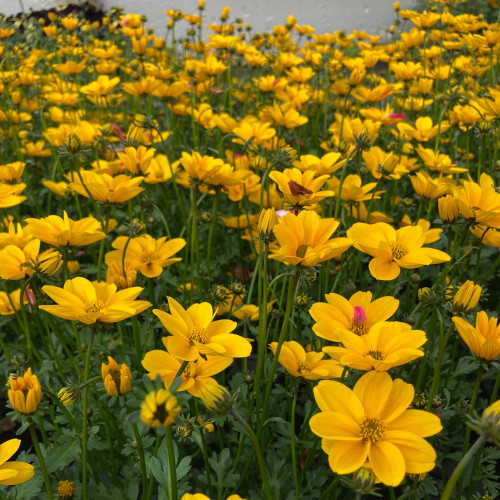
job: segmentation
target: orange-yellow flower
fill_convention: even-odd
[[[500,324],[498,324],[498,319],[494,317],[488,318],[486,312],[480,311],[476,317],[476,323],[475,327],[462,318],[457,316],[453,317],[452,320],[458,332],[464,341],[477,358],[489,362],[495,360],[500,354]]]
[[[8,461],[19,448],[21,444],[21,439],[11,439],[0,444],[0,485],[7,486],[16,485],[29,480],[34,476],[34,469],[33,465],[24,462],[14,461]]]
[[[134,287],[118,291],[116,285],[102,282],[91,282],[82,276],[66,281],[63,288],[50,285],[46,285],[41,289],[58,304],[56,305],[43,305],[39,308],[64,319],[81,322],[85,324],[92,324],[99,322],[114,323],[136,315],[150,307],[151,303],[147,301],[135,300],[142,291],[142,287]]]
[[[336,474],[349,474],[361,468],[367,461],[378,479],[383,483],[390,486],[398,486],[406,474],[419,474],[428,472],[435,467],[436,454],[432,446],[423,439],[439,432],[442,428],[439,418],[431,413],[420,410],[407,409],[414,397],[414,387],[400,379],[392,380],[388,373],[372,371],[362,376],[352,390],[342,383],[334,381],[321,381],[314,389],[315,398],[321,412],[313,416],[310,421],[311,431],[322,438],[322,448],[329,456],[329,465]]]
[[[35,237],[50,245],[57,246],[85,246],[106,238],[106,234],[102,232],[100,222],[91,216],[75,221],[69,218],[65,210],[62,218],[56,215],[50,215],[42,219],[30,218],[26,219],[28,232]]]
[[[325,295],[327,303],[317,302],[310,309],[310,314],[316,322],[313,326],[313,331],[320,337],[335,342],[340,342],[338,331],[348,331],[360,336],[367,334],[375,323],[385,321],[395,313],[399,305],[399,300],[389,296],[381,297],[372,301],[372,293],[359,291],[353,294],[349,300],[338,294],[332,293]]]
[[[391,226],[383,222],[374,224],[356,223],[347,231],[347,236],[354,241],[354,246],[359,250],[374,257],[369,264],[369,270],[374,278],[382,280],[392,280],[398,277],[400,273],[400,268],[413,269],[426,265],[442,263],[450,260],[450,256],[442,251],[432,248],[423,247],[425,240],[422,227],[418,226],[406,226],[396,230]]]
[[[17,377],[13,376],[9,377],[8,382],[9,389],[8,394],[9,401],[13,408],[18,412],[25,415],[29,415],[35,413],[42,399],[42,393],[39,381],[36,375],[32,374],[31,367],[23,375]]]
[[[277,260],[281,260],[289,264],[310,267],[339,255],[348,249],[352,244],[352,240],[348,238],[337,238],[329,239],[339,225],[339,222],[332,218],[323,219],[314,211],[302,211],[297,215],[290,213],[286,214],[280,223],[274,227],[274,233],[280,246],[270,257]]]
[[[219,355],[230,357],[248,357],[251,352],[251,345],[248,340],[232,333],[237,325],[233,320],[219,320],[213,321],[214,313],[212,306],[206,302],[191,305],[186,311],[174,298],[168,297],[171,314],[158,309],[152,311],[160,320],[171,336],[167,337],[166,344],[168,351],[179,359],[189,361],[195,361],[202,356]]]
[[[101,366],[101,372],[105,389],[110,396],[117,396],[125,394],[130,391],[131,388],[132,374],[129,368],[126,364],[118,365],[115,359],[108,355],[108,364],[103,362]]]
[[[338,378],[342,375],[343,369],[341,365],[335,361],[324,359],[324,353],[311,351],[306,352],[304,348],[296,341],[283,342],[278,361],[287,371],[291,375],[295,377],[301,377],[307,380],[316,380]],[[273,353],[276,354],[277,342],[273,342],[269,346]]]

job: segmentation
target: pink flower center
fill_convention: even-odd
[[[353,325],[360,326],[364,324],[367,320],[367,318],[364,311],[362,307],[358,306],[354,306],[354,313],[352,323],[353,321]]]

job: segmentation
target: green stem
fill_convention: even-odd
[[[33,424],[31,418],[29,418],[29,429],[31,437],[39,463],[40,469],[42,473],[44,480],[49,500],[53,500],[53,493],[51,483],[47,471],[43,455],[41,451],[37,435]]]
[[[288,325],[296,291],[300,275],[300,270],[296,268],[294,275],[289,278],[289,283],[286,307],[285,313],[279,338],[268,379],[261,421],[260,419],[258,430],[259,439],[263,429],[263,424],[266,418],[273,380],[282,345],[288,332]]]
[[[291,442],[292,462],[294,482],[296,499],[300,500],[299,480],[297,466],[297,461],[295,439],[295,426],[296,406],[297,400],[300,384],[300,378],[297,380],[292,403],[291,414]]]
[[[217,214],[219,203],[219,197],[221,191],[217,190],[215,196],[212,209],[211,223],[209,231],[208,239],[207,256],[207,264],[206,264],[208,275],[211,276],[211,266],[212,244],[213,237],[218,218]]]
[[[88,500],[87,457],[88,433],[88,413],[87,409],[88,385],[84,386],[82,398],[83,427],[82,431],[83,437],[83,449],[82,458],[83,476],[82,480],[83,492],[83,499]],[[95,328],[91,327],[90,339],[88,344],[85,364],[84,383],[89,379],[90,363],[92,351],[92,347],[95,335]]]
[[[139,455],[141,471],[142,481],[142,491],[144,495],[146,492],[147,484],[146,469],[143,445],[141,435],[138,428],[137,423],[133,422],[132,425],[136,443],[137,443],[137,448]]]
[[[455,469],[448,481],[442,496],[440,500],[449,500],[454,490],[454,488],[459,478],[460,478],[466,467],[470,461],[481,447],[486,440],[486,435],[482,434],[479,438],[463,457]],[[461,498],[459,495],[453,498]]]
[[[172,431],[170,425],[165,428],[165,439],[167,447],[169,464],[170,478],[170,488],[171,493],[170,498],[172,500],[177,500],[177,487],[176,464],[173,441]]]
[[[358,147],[356,146],[348,156],[342,168],[339,186],[336,201],[334,215],[334,219],[338,221],[338,217],[340,208],[340,204],[342,188],[345,178],[347,174],[347,167],[352,157],[357,153]]]
[[[255,434],[251,428],[245,420],[232,408],[229,413],[237,420],[244,429],[247,434],[251,439],[257,460],[262,480],[265,493],[267,500],[273,500],[273,496],[270,489],[268,482],[267,475],[263,460],[261,451],[258,440]]]

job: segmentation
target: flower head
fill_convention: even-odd
[[[24,374],[24,375],[16,377],[12,375],[8,380],[8,384],[9,388],[8,392],[8,396],[10,403],[14,409],[21,414],[28,415],[35,413],[42,399],[42,393],[40,384],[36,375],[32,374],[31,367]]]
[[[232,320],[219,320],[213,321],[214,313],[212,306],[206,302],[191,305],[186,311],[174,298],[168,297],[171,314],[158,309],[152,311],[160,320],[171,336],[166,338],[166,345],[169,352],[181,360],[196,361],[201,356],[219,355],[231,357],[246,357],[250,355],[251,345],[247,339],[231,333],[238,325]]]
[[[21,439],[11,439],[0,444],[0,485],[9,486],[18,484],[30,480],[34,475],[34,469],[33,465],[24,462],[8,461],[17,450],[21,444]]]
[[[179,414],[180,410],[175,395],[164,389],[160,389],[148,394],[141,406],[141,410],[140,417],[143,423],[152,427],[169,426],[173,424],[176,416]]]
[[[198,396],[203,402],[207,409],[218,414],[226,414],[231,409],[233,402],[231,395],[226,388],[215,381],[210,381],[200,391]]]
[[[431,413],[420,410],[407,409],[414,397],[414,388],[400,379],[393,380],[386,372],[369,372],[361,377],[352,390],[340,382],[332,381],[321,381],[314,389],[314,394],[321,411],[310,419],[310,425],[312,432],[323,438],[323,448],[329,456],[329,463],[332,470],[338,474],[349,474],[363,466],[367,461],[378,479],[383,483],[390,486],[398,486],[406,473],[418,474],[428,472],[434,468],[436,456],[434,448],[422,438],[437,434],[442,428],[439,418]]]
[[[110,356],[108,356],[108,364],[102,362],[101,371],[105,388],[108,394],[112,396],[117,396],[125,394],[130,391],[131,385],[132,375],[128,366],[124,362],[121,366]]]
[[[452,320],[458,332],[464,341],[477,358],[489,362],[495,360],[500,354],[500,324],[498,324],[498,319],[494,317],[488,318],[486,312],[480,311],[476,317],[476,325],[474,327],[465,320],[457,316],[453,317]]]
[[[352,240],[348,238],[339,238],[329,239],[339,225],[339,222],[332,218],[323,219],[314,211],[302,211],[297,215],[290,213],[286,214],[280,223],[274,227],[274,233],[280,246],[270,257],[277,260],[282,260],[289,264],[310,267],[339,255],[348,249],[352,245]]]
[[[41,289],[58,304],[56,305],[43,305],[39,308],[56,316],[74,321],[78,321],[87,324],[92,324],[97,322],[114,323],[138,314],[151,306],[151,303],[147,301],[135,300],[142,291],[142,287],[133,287],[117,292],[117,285],[100,282],[92,282],[82,277],[78,277],[65,281],[63,288],[50,285],[46,285]]]
[[[474,282],[467,280],[456,292],[453,297],[452,302],[454,312],[459,312],[468,313],[474,309],[478,303],[482,293],[482,289],[480,285],[474,284]]]

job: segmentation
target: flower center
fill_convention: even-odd
[[[183,377],[188,378],[194,378],[196,374],[196,372],[195,368],[192,363],[188,363],[182,374]]]
[[[164,421],[165,422],[169,415],[168,411],[166,408],[165,404],[164,404],[157,406],[157,408],[153,415],[154,420],[158,420],[163,426]]]
[[[377,360],[382,360],[383,358],[382,352],[378,351],[370,351],[369,350],[368,355]]]
[[[121,378],[121,372],[117,370],[112,370],[110,373],[112,379],[115,384],[118,394],[120,394]]]
[[[304,258],[307,252],[307,250],[310,245],[304,244],[303,244],[299,246],[296,251],[296,256],[302,258]]]
[[[385,430],[385,426],[376,418],[365,418],[363,422],[360,425],[360,435],[363,441],[369,441],[373,444],[378,442],[381,440]]]
[[[86,306],[85,311],[88,314],[96,313],[100,311],[103,307],[102,304],[97,303],[93,303]]]
[[[150,252],[142,255],[141,262],[151,264],[154,259],[154,254]]]
[[[205,329],[203,328],[198,327],[194,327],[190,330],[189,337],[190,341],[192,342],[196,342],[204,344],[208,340],[208,336]]]
[[[393,259],[400,259],[405,256],[408,252],[402,245],[396,242],[394,243],[390,243],[390,247],[392,252],[392,255]]]
[[[302,373],[302,371],[308,371],[309,369],[308,364],[306,363],[298,362],[298,366],[297,371],[300,373]]]
[[[349,330],[359,336],[360,336],[364,335],[368,333],[369,329],[367,322],[362,323],[360,324],[356,324],[353,319],[349,324]]]

